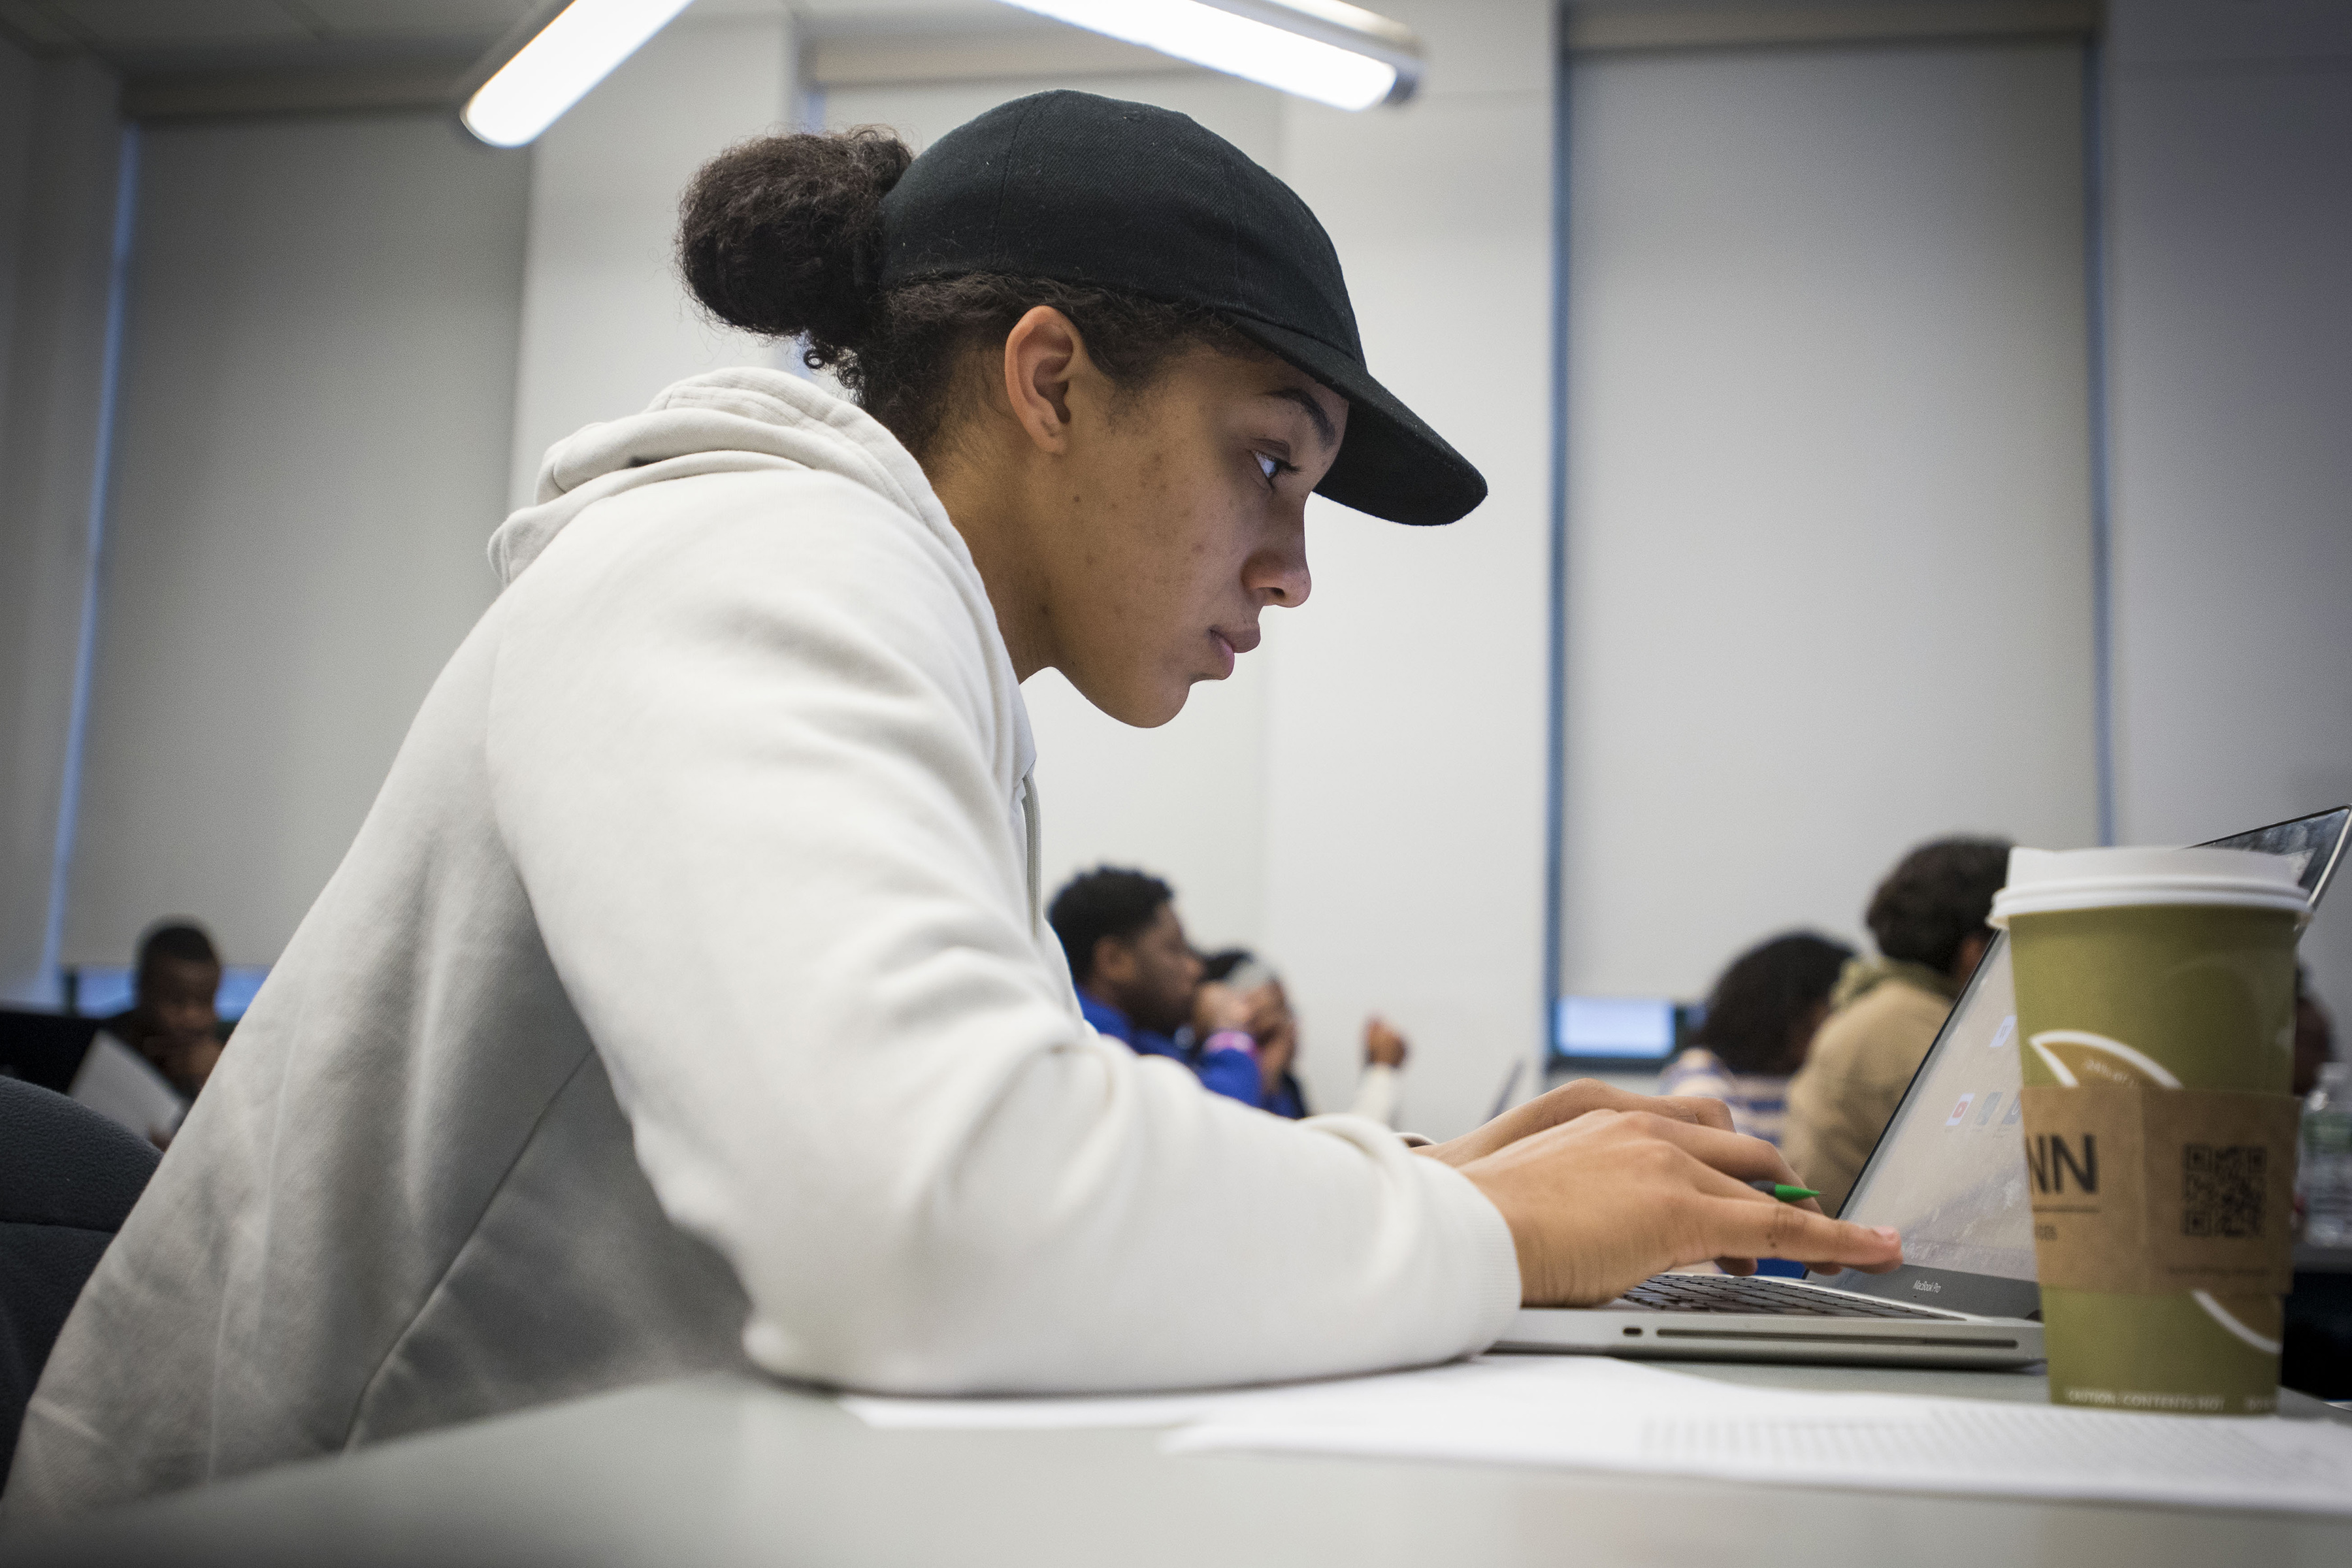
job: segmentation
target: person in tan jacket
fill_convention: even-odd
[[[1832,1010],[1789,1089],[1784,1155],[1807,1184],[1819,1190],[1824,1213],[1837,1214],[1956,1000],[1991,942],[1988,918],[1992,899],[2006,879],[2007,841],[1954,837],[1911,850],[1876,889],[1864,918],[1882,956],[1850,961],[1832,995]]]

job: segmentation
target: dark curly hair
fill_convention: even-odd
[[[1097,945],[1103,938],[1131,939],[1153,923],[1161,909],[1173,901],[1173,891],[1166,881],[1137,870],[1103,866],[1072,878],[1053,898],[1046,917],[1062,945],[1075,983],[1085,984],[1093,974]]]
[[[1985,929],[1994,896],[2006,882],[2009,841],[1996,838],[1956,837],[1926,843],[1908,853],[1874,891],[1864,919],[1881,952],[1889,959],[1911,961],[1948,973],[1966,938]]]
[[[1707,997],[1704,1017],[1692,1037],[1692,1043],[1706,1047],[1733,1072],[1786,1076],[1801,1066],[1811,1034],[1801,1036],[1800,1025],[1826,1005],[1845,963],[1855,955],[1851,947],[1811,932],[1794,932],[1769,939],[1736,958],[1720,975]]]
[[[677,254],[683,278],[709,315],[719,321],[771,338],[804,338],[803,360],[813,368],[831,367],[862,406],[922,460],[948,432],[959,382],[976,350],[1000,343],[1029,309],[1049,305],[1076,324],[1092,362],[1122,390],[1148,384],[1173,357],[1200,345],[1252,356],[1264,353],[1212,310],[1076,284],[990,274],[970,274],[882,289],[883,198],[905,174],[914,153],[892,131],[870,125],[838,133],[772,135],[737,144],[702,167],[682,197]]]
[[[214,943],[202,926],[184,917],[173,917],[154,923],[142,936],[137,946],[135,973],[142,983],[148,979],[161,963],[170,962],[218,965],[221,962]]]

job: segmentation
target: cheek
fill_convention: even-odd
[[[1170,468],[1181,477],[1160,496],[1158,509],[1159,551],[1167,586],[1182,594],[1194,606],[1230,610],[1250,546],[1255,510],[1263,500],[1255,490],[1244,489],[1229,464],[1213,460],[1210,454],[1199,454],[1189,463]]]
[[[1102,509],[1096,521],[1114,548],[1103,564],[1112,567],[1118,586],[1104,598],[1119,605],[1119,621],[1129,635],[1147,626],[1156,632],[1201,631],[1229,597],[1246,551],[1231,478],[1204,454],[1157,444],[1137,451],[1123,473],[1106,476]]]
[[[1129,723],[1150,726],[1164,722],[1181,710],[1194,681],[1213,673],[1215,657],[1208,628],[1232,619],[1245,602],[1239,577],[1250,546],[1253,501],[1229,464],[1219,464],[1213,442],[1183,438],[1182,433],[1141,428],[1133,439],[1102,450],[1081,488],[1055,578],[1053,609],[1064,672],[1096,703]]]

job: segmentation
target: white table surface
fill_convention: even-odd
[[[29,1568],[106,1564],[557,1565],[857,1564],[1249,1568],[1255,1564],[1433,1568],[1496,1564],[1898,1564],[1905,1568],[2346,1568],[2352,1563],[2352,1521],[2097,1504],[2056,1504],[1653,1479],[1517,1468],[1248,1456],[1162,1457],[1153,1431],[918,1432],[870,1430],[819,1395],[745,1377],[719,1376],[651,1384],[415,1437],[142,1504],[59,1530],[0,1529],[0,1563]],[[1748,1384],[2039,1401],[2046,1395],[2038,1374],[1682,1364],[1678,1370]],[[2288,1394],[2287,1414],[2312,1420],[2346,1418],[2314,1400]]]

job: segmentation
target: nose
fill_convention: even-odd
[[[1243,574],[1244,586],[1265,604],[1295,608],[1305,603],[1312,589],[1306,546],[1303,509],[1278,534],[1249,558]]]

